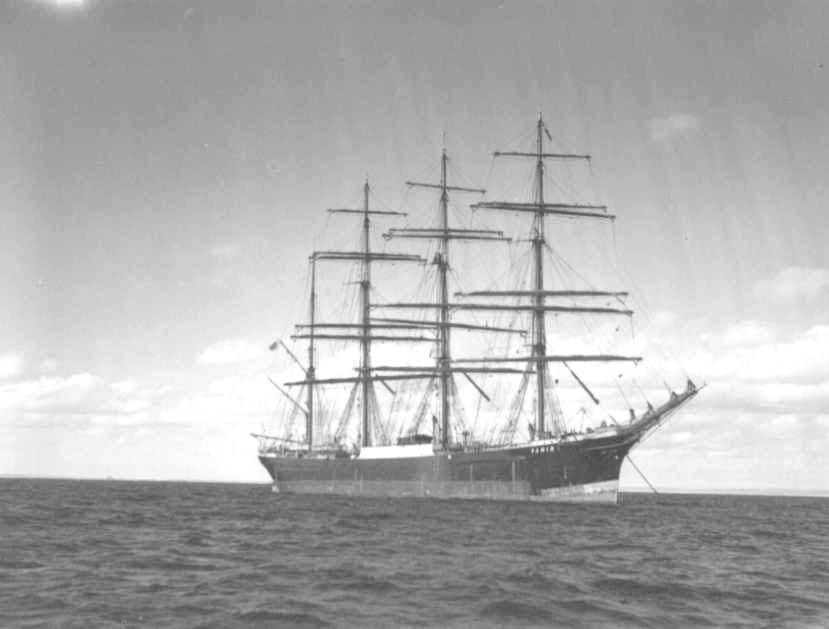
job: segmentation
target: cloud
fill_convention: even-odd
[[[753,324],[737,325],[717,335],[712,336],[685,356],[683,362],[688,369],[711,379],[739,383],[754,382],[758,383],[781,384],[791,383],[798,384],[817,383],[829,378],[829,355],[826,350],[829,345],[829,325],[819,325],[797,333],[785,340],[761,339],[759,331],[754,337],[744,333],[741,344],[734,343],[738,335],[734,331],[742,328],[751,329]]]
[[[45,374],[53,373],[57,371],[58,365],[57,360],[49,358],[42,362],[41,367],[41,372]]]
[[[678,328],[654,330],[644,341],[651,351],[644,352],[646,359],[637,369],[636,377],[645,395],[653,401],[664,395],[657,386],[663,373],[670,373],[670,363],[677,364],[699,384],[704,381],[709,384],[687,411],[681,413],[678,421],[684,426],[690,425],[699,431],[700,443],[715,440],[724,444],[737,443],[749,450],[758,448],[761,435],[786,443],[793,435],[786,433],[785,426],[796,425],[798,431],[814,424],[812,438],[829,447],[815,421],[826,413],[829,401],[829,325],[818,325],[788,333],[772,323],[749,319],[718,329],[703,321],[690,322]],[[627,394],[638,409],[641,397],[635,386]],[[672,347],[671,356],[660,361],[658,347]],[[739,425],[737,433],[731,436],[720,434]]]
[[[267,419],[274,411],[277,395],[261,370],[212,380],[197,388],[186,391],[176,387],[151,385],[132,379],[111,381],[89,372],[76,373],[67,377],[47,376],[0,385],[0,424],[17,427],[55,428],[70,431],[90,429],[96,427],[124,429],[146,427],[167,428],[171,426],[200,427],[208,423],[237,423],[243,431]]]
[[[685,135],[689,132],[698,128],[700,122],[697,117],[689,114],[680,113],[676,113],[662,118],[655,118],[650,121],[651,140],[658,142],[665,141],[673,137],[680,135]]]
[[[229,423],[238,425],[241,430],[249,429],[270,417],[276,405],[278,395],[263,374],[250,374],[223,378],[211,381],[205,389],[196,391],[166,406],[158,416],[158,422],[197,425],[202,426],[206,424]]]
[[[709,408],[728,409],[735,411],[750,411],[758,417],[764,418],[789,413],[793,416],[811,416],[822,412],[829,407],[829,380],[821,382],[804,384],[790,383],[742,383],[716,382],[706,390],[705,406]]]
[[[0,379],[10,378],[18,375],[22,372],[23,360],[19,354],[0,354]]]
[[[0,413],[5,421],[17,425],[47,424],[72,425],[99,423],[130,424],[147,422],[150,418],[149,411],[159,396],[158,392],[149,388],[139,388],[135,385],[127,386],[123,383],[110,383],[96,375],[84,372],[65,377],[46,376],[0,386]]]
[[[259,345],[243,339],[229,339],[217,342],[207,348],[197,356],[197,363],[204,365],[218,365],[233,364],[255,360],[261,358],[265,355],[265,348]]]
[[[829,269],[824,268],[791,266],[783,269],[771,277],[762,279],[754,284],[753,291],[756,296],[763,299],[771,299],[778,302],[787,303],[798,301],[813,301],[829,290]]]

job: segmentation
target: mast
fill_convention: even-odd
[[[535,152],[496,151],[493,157],[510,157],[531,158],[535,160],[535,198],[533,203],[523,203],[503,201],[483,202],[471,205],[473,209],[495,210],[533,214],[532,233],[533,272],[531,290],[481,291],[458,294],[462,297],[475,296],[498,297],[531,297],[531,305],[506,306],[482,304],[467,304],[461,308],[477,310],[530,310],[532,314],[532,346],[528,360],[534,367],[536,384],[535,432],[538,438],[543,438],[547,432],[546,421],[546,390],[548,378],[548,363],[565,357],[547,355],[546,338],[546,312],[631,315],[631,311],[627,309],[597,307],[548,305],[546,297],[578,297],[607,296],[622,297],[626,293],[603,291],[564,291],[544,290],[543,249],[546,245],[544,226],[544,220],[546,215],[570,218],[615,220],[615,216],[607,213],[607,207],[602,205],[571,203],[546,203],[544,197],[544,159],[581,160],[590,161],[590,154],[548,153],[543,151],[543,133],[552,139],[539,112]],[[632,358],[596,355],[583,355],[579,359],[600,361],[611,360],[632,360]],[[510,362],[515,358],[494,358],[484,362]]]
[[[289,396],[290,400],[306,413],[306,437],[308,450],[312,450],[313,440],[314,390],[316,386],[334,382],[353,383],[359,388],[362,395],[361,446],[371,446],[370,428],[371,408],[375,399],[373,381],[378,380],[388,388],[386,381],[389,377],[378,378],[372,375],[370,354],[372,340],[394,342],[411,341],[434,342],[433,337],[415,336],[403,336],[391,333],[401,329],[408,330],[411,326],[376,324],[370,320],[371,265],[372,261],[425,263],[424,259],[416,255],[376,252],[371,252],[370,231],[371,221],[369,216],[378,215],[391,217],[406,216],[401,212],[369,209],[370,186],[367,180],[363,187],[363,208],[334,208],[326,210],[332,214],[359,215],[362,219],[361,248],[357,251],[328,250],[314,251],[310,257],[311,267],[311,291],[308,324],[297,324],[297,329],[307,329],[308,333],[292,334],[291,339],[308,339],[308,363],[306,369],[283,342],[279,341],[305,373],[303,380],[285,384],[289,386],[309,386],[305,407]],[[358,322],[316,322],[317,295],[316,290],[316,263],[321,260],[340,262],[360,262],[360,300],[361,312]],[[360,360],[355,378],[318,380],[315,375],[315,342],[320,341],[339,341],[343,340],[360,342]],[[372,331],[384,329],[389,332],[376,334]]]
[[[306,371],[306,379],[309,381],[307,394],[306,433],[308,451],[312,451],[313,439],[314,390],[315,372],[314,338],[315,324],[316,296],[316,260],[312,257],[310,261],[311,267],[311,282],[310,299],[309,318],[311,329],[309,337],[308,354],[308,367]]]
[[[449,313],[449,295],[447,278],[448,272],[449,241],[447,175],[447,154],[444,146],[441,155],[441,192],[440,203],[442,236],[440,240],[440,246],[436,261],[438,269],[439,285],[439,301],[440,305],[438,321],[439,325],[439,342],[438,361],[441,407],[441,444],[444,450],[449,447],[450,419],[450,380],[451,374],[449,370],[451,363]]]
[[[532,314],[533,326],[533,338],[532,355],[535,359],[536,385],[536,435],[542,439],[545,431],[545,391],[547,364],[543,357],[546,355],[546,324],[544,307],[544,300],[543,259],[542,254],[544,242],[544,197],[543,182],[544,166],[542,154],[542,143],[543,121],[540,112],[537,125],[536,200],[538,209],[535,213],[534,222],[534,231],[532,241],[534,261],[533,283],[536,294],[533,300],[535,307]]]
[[[488,230],[450,228],[448,215],[449,191],[478,194],[484,194],[485,190],[477,188],[468,188],[448,185],[447,176],[448,155],[444,146],[441,152],[441,175],[439,184],[407,181],[407,185],[414,187],[428,188],[440,190],[440,209],[439,226],[435,228],[414,228],[392,229],[385,234],[385,238],[435,239],[438,243],[438,250],[433,261],[437,268],[438,283],[435,301],[431,303],[410,303],[401,305],[406,308],[433,308],[437,310],[435,324],[437,330],[435,368],[438,379],[438,390],[440,401],[440,414],[441,448],[445,450],[450,446],[451,424],[451,407],[450,398],[453,388],[453,372],[451,350],[451,327],[458,327],[473,329],[496,330],[473,325],[455,324],[451,321],[451,312],[454,305],[449,301],[449,244],[451,240],[463,240],[510,241],[500,231]],[[423,324],[414,321],[406,320],[399,320],[416,327]],[[394,307],[394,305],[386,304],[381,307]]]
[[[362,333],[360,341],[361,349],[361,357],[360,370],[362,398],[361,446],[365,447],[370,446],[369,423],[370,411],[369,407],[370,393],[372,388],[370,356],[371,341],[369,336],[370,330],[370,290],[371,274],[370,241],[369,194],[370,188],[367,179],[364,186],[362,250],[360,291],[362,319]]]

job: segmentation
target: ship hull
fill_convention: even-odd
[[[272,478],[274,491],[289,493],[330,494],[387,497],[417,497],[565,502],[595,502],[616,503],[618,494],[618,479],[623,460],[638,438],[628,434],[618,434],[607,437],[558,442],[537,442],[515,447],[483,449],[475,451],[437,452],[428,456],[367,459],[299,457],[263,453],[259,459]]]

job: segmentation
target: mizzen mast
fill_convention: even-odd
[[[399,330],[402,326],[371,322],[370,318],[371,308],[371,267],[373,261],[402,262],[426,262],[420,256],[372,251],[370,237],[371,217],[375,215],[392,216],[406,216],[403,212],[375,210],[369,208],[370,186],[367,180],[363,187],[363,208],[340,208],[327,210],[332,214],[349,214],[358,215],[362,218],[361,246],[359,251],[314,251],[310,257],[311,265],[311,277],[310,320],[308,324],[300,324],[295,327],[309,331],[292,335],[292,339],[309,339],[308,353],[309,359],[303,381],[285,383],[289,386],[307,385],[309,389],[307,400],[307,438],[309,451],[312,445],[314,389],[317,385],[337,383],[352,383],[360,387],[361,401],[361,447],[371,446],[371,411],[375,398],[373,383],[379,379],[383,384],[394,376],[378,377],[372,376],[371,357],[371,341],[412,341],[433,342],[433,338],[421,336],[402,336],[395,334],[374,334],[375,329]],[[336,261],[358,261],[360,265],[360,323],[347,323],[343,322],[321,323],[316,321],[316,263],[321,260]],[[360,345],[360,360],[357,378],[317,378],[315,372],[314,347],[317,340],[347,340],[358,341]],[[332,330],[333,332],[318,332],[321,330]]]
[[[308,367],[306,371],[306,377],[309,382],[307,393],[306,434],[308,451],[310,452],[313,447],[313,428],[315,380],[315,350],[314,345],[315,339],[316,295],[316,261],[313,257],[310,261],[311,271],[310,303],[309,312],[310,334],[308,349]]]

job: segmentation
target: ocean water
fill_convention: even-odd
[[[829,627],[829,503],[828,499],[693,495],[623,495],[619,506],[390,499],[274,495],[267,484],[253,485],[0,479],[0,627],[202,626],[207,627],[431,626],[696,627]]]

